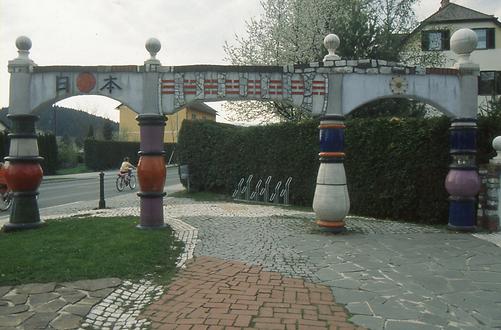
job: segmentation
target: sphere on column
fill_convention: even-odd
[[[41,183],[43,176],[43,172],[41,166],[37,163],[12,163],[6,166],[5,177],[10,188],[14,191],[33,191],[37,189]]]
[[[455,196],[473,197],[477,195],[480,189],[481,184],[480,179],[476,170],[459,170],[451,169],[448,174],[446,178],[445,185],[447,191],[450,195]]]
[[[153,58],[155,58],[156,54],[160,51],[161,47],[161,45],[160,41],[156,38],[154,38],[152,37],[147,40],[145,44],[145,47],[152,57]]]
[[[15,43],[16,47],[20,50],[24,51],[28,51],[31,49],[32,45],[32,41],[26,36],[20,36],[16,39]]]
[[[459,54],[469,54],[474,51],[476,47],[478,42],[478,38],[476,34],[473,30],[466,28],[457,30],[451,37],[450,40],[450,48],[454,53]]]

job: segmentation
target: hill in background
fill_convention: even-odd
[[[55,133],[56,136],[64,136],[66,135],[73,138],[82,140],[86,138],[89,131],[89,127],[92,126],[94,131],[94,136],[97,138],[103,138],[103,128],[107,122],[112,128],[113,133],[118,132],[118,123],[102,117],[93,115],[82,111],[63,107],[53,106],[48,106],[33,113],[39,116],[39,119],[36,124],[37,131]],[[0,120],[10,126],[12,125],[11,121],[7,118],[8,108],[2,108],[0,111]]]

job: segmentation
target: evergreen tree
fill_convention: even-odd
[[[95,139],[94,128],[92,124],[90,126],[89,124],[87,135],[87,139],[91,139],[93,140]]]
[[[108,141],[112,140],[113,136],[113,128],[110,122],[108,121],[106,121],[103,126],[103,138]]]

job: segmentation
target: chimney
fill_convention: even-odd
[[[441,5],[440,9],[442,9],[448,5],[450,3],[449,0],[441,0]]]

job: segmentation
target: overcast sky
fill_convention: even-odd
[[[152,36],[158,38],[162,44],[162,48],[157,56],[164,65],[199,64],[224,64],[225,55],[222,46],[225,40],[232,41],[235,33],[242,34],[245,29],[245,21],[254,16],[258,16],[261,10],[258,0],[59,0],[0,0],[0,107],[8,106],[8,81],[7,62],[17,56],[17,50],[14,44],[17,37],[24,34],[32,39],[31,58],[39,65],[92,65],[131,64],[141,65],[148,56],[144,46],[145,41]],[[501,16],[501,0],[451,0],[453,2],[497,17]],[[82,107],[86,104],[89,112],[101,115],[108,115],[115,119],[117,114],[109,109],[116,102],[82,101],[77,99],[63,104]],[[422,0],[415,9],[418,19],[422,20],[440,8],[440,0]]]

